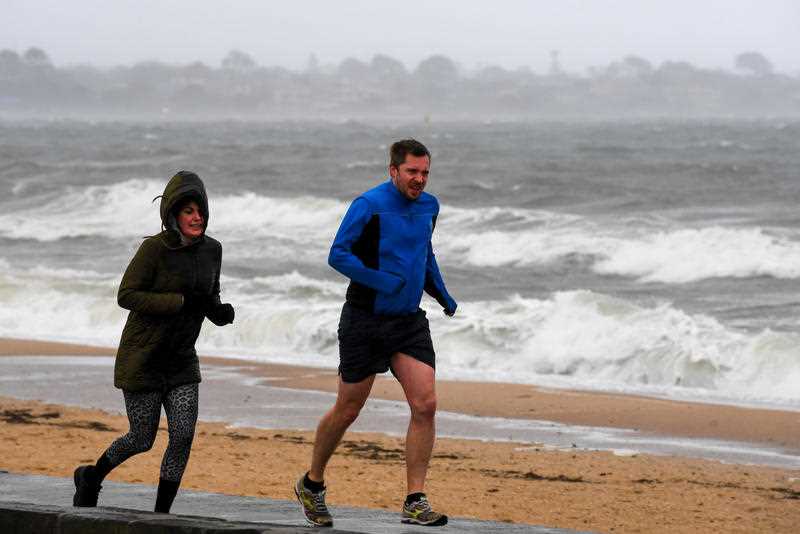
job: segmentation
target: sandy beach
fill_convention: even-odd
[[[794,532],[800,521],[800,471],[676,457],[647,455],[617,456],[610,452],[548,450],[537,445],[439,438],[431,467],[428,493],[436,505],[452,515],[606,532]],[[722,439],[781,447],[795,454],[800,450],[800,417],[798,413],[677,402],[639,397],[550,390],[511,384],[442,382],[438,384],[439,409],[472,415],[548,420],[560,423],[634,429],[669,436]],[[307,432],[230,427],[224,423],[201,422],[183,485],[189,489],[291,499],[291,484],[307,463],[314,434]],[[0,396],[0,437],[3,452],[0,468],[12,472],[69,476],[77,464],[93,461],[112,440],[127,429],[126,417],[97,410],[75,408]],[[403,497],[403,439],[380,434],[348,433],[328,472],[329,503],[396,509]],[[283,387],[335,391],[336,375],[334,370],[255,363],[204,357],[203,362],[244,368],[246,372]],[[0,355],[113,355],[114,349],[18,340],[0,340]],[[155,483],[167,433],[163,430],[153,450],[128,461],[110,475],[110,480]],[[391,378],[377,379],[372,396],[388,399],[403,399],[399,389]]]

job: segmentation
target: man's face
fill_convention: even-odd
[[[419,198],[426,185],[429,174],[430,162],[430,158],[427,156],[418,157],[411,154],[407,154],[405,160],[400,166],[396,167],[390,165],[389,172],[393,183],[400,193],[410,200],[415,200]]]

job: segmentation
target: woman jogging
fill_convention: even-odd
[[[93,465],[80,466],[74,472],[75,490],[73,506],[96,507],[103,479],[110,471],[133,455],[149,450],[153,445],[159,424],[162,404],[167,415],[169,442],[161,465],[155,512],[168,513],[175,497],[190,454],[198,412],[198,385],[201,380],[198,358],[194,346],[205,317],[220,326],[234,322],[234,310],[230,304],[221,304],[219,299],[221,258],[221,244],[205,234],[209,216],[207,197],[204,184],[194,172],[179,171],[168,183],[161,198],[160,211],[163,229],[159,234],[145,239],[125,271],[118,293],[118,304],[130,312],[122,333],[116,359],[114,385],[123,391],[130,430],[111,444]]]

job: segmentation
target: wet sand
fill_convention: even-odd
[[[562,424],[632,429],[666,436],[716,439],[756,443],[785,448],[800,455],[800,412],[761,409],[665,400],[629,395],[614,395],[601,393],[546,389],[529,385],[471,382],[437,381],[438,408],[445,411],[481,416],[554,421]],[[332,392],[336,391],[337,379],[336,370],[203,356],[202,361],[209,364],[236,367],[256,377],[261,377],[276,386]],[[59,343],[6,339],[0,338],[0,355],[94,355],[113,356],[116,349]],[[405,400],[401,388],[391,376],[384,375],[377,378],[372,391],[372,397],[390,400]]]
[[[800,471],[651,455],[616,456],[608,452],[547,450],[527,444],[438,439],[431,467],[428,492],[435,505],[454,515],[607,532],[795,532],[800,520]],[[798,448],[799,413],[692,404],[633,397],[542,390],[530,386],[444,382],[438,384],[439,407],[448,411],[504,417],[545,419],[572,424],[637,428],[669,435],[731,439]],[[313,433],[230,427],[223,423],[200,423],[184,485],[187,489],[291,499],[291,483],[308,463]],[[114,438],[128,428],[125,417],[104,412],[0,397],[0,469],[16,472],[69,476],[77,464],[93,461]],[[404,493],[403,439],[378,434],[348,433],[328,471],[329,503],[397,509]],[[336,371],[205,358],[207,364],[243,366],[248,373],[269,378],[274,385],[332,390],[336,383]],[[155,484],[162,452],[166,444],[166,432],[162,428],[154,450],[131,459],[109,475],[114,480]],[[113,355],[114,350],[59,344],[5,340],[0,341],[0,355]],[[391,379],[376,381],[374,394],[388,399],[401,398]]]
[[[624,458],[605,452],[580,452],[546,451],[534,446],[449,439],[437,440],[427,490],[435,505],[453,515],[606,532],[795,532],[800,520],[800,473],[771,468],[722,464],[718,462],[642,455]],[[223,423],[199,423],[191,459],[184,478],[184,488],[233,494],[291,499],[291,484],[308,463],[313,433],[226,427]],[[0,397],[0,468],[11,472],[42,474],[68,477],[77,464],[92,462],[116,436],[127,430],[126,417],[103,412]],[[350,505],[396,510],[404,494],[403,440],[378,434],[348,433],[331,463],[327,476],[329,505]],[[147,453],[136,456],[111,473],[111,480],[156,484],[161,456],[167,444],[163,421],[155,447]]]

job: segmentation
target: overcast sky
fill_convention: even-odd
[[[468,70],[489,63],[511,68],[528,66],[539,72],[547,70],[551,50],[558,50],[563,68],[578,73],[591,66],[601,66],[632,53],[658,64],[665,60],[687,60],[699,66],[731,69],[736,53],[753,50],[763,52],[781,72],[800,73],[800,0],[497,0],[487,1],[465,0],[396,1],[378,0],[297,0],[283,1],[255,0],[0,0],[0,46],[21,52],[34,45],[43,48],[57,65],[91,63],[99,65],[130,64],[152,58],[171,63],[186,63],[199,60],[215,67],[231,48],[248,52],[259,64],[302,68],[313,52],[323,64],[337,63],[349,55],[367,61],[376,53],[387,54],[404,62],[409,69],[431,54],[447,54]]]

